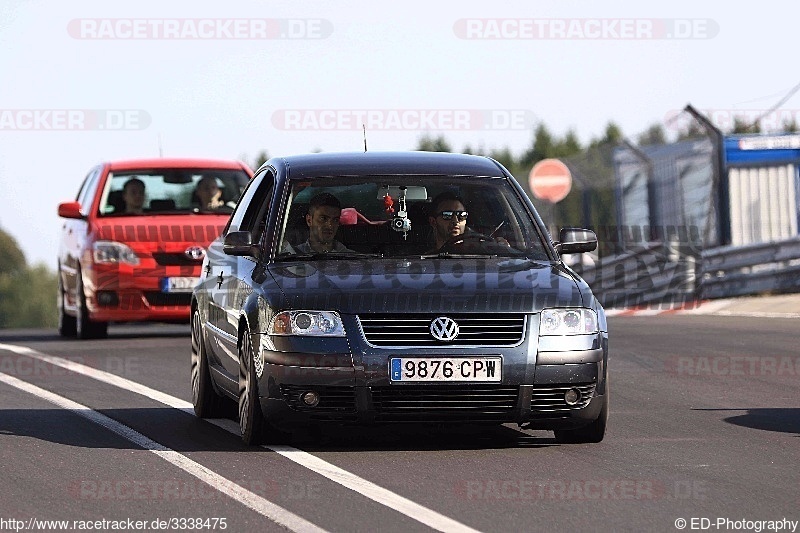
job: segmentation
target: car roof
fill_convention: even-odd
[[[490,176],[501,177],[506,176],[498,163],[488,157],[454,153],[408,151],[410,152],[365,152],[321,153],[275,158],[269,162],[275,166],[284,166],[292,178],[331,176],[404,175]]]
[[[232,160],[222,160],[191,158],[154,158],[152,159],[138,159],[107,162],[106,165],[111,171],[130,170],[137,170],[157,168],[202,168],[225,169],[235,169],[239,170],[243,169],[243,163]]]

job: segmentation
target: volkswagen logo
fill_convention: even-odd
[[[459,335],[459,324],[451,318],[442,316],[444,317],[438,317],[433,320],[430,325],[430,333],[436,340],[443,341],[452,341]]]
[[[206,252],[204,248],[199,246],[192,246],[187,248],[184,253],[186,257],[190,258],[190,259],[199,261],[204,259]]]

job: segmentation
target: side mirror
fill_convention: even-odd
[[[595,233],[591,230],[576,228],[562,228],[559,233],[559,238],[560,242],[556,244],[556,251],[560,254],[568,254],[589,252],[597,249],[597,238]]]
[[[80,203],[76,201],[72,201],[68,202],[63,202],[58,205],[58,216],[62,218],[77,219],[85,219],[84,215],[80,211],[81,207]]]
[[[226,235],[223,242],[223,252],[228,255],[235,256],[257,257],[257,246],[252,243],[252,237],[250,231],[233,231]]]

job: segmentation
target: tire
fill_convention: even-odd
[[[244,330],[239,339],[239,414],[240,430],[243,442],[247,445],[255,445],[260,444],[266,440],[266,429],[267,425],[262,412],[259,400],[257,379],[255,374],[253,357],[254,353],[248,330]]]
[[[79,339],[90,339],[103,338],[107,337],[108,322],[96,322],[91,320],[86,303],[86,298],[83,288],[82,273],[79,268],[77,273],[76,288],[77,303],[76,330],[76,337]]]
[[[216,393],[214,389],[210,372],[199,310],[194,310],[191,323],[191,378],[192,398],[195,415],[201,418],[220,418],[225,416],[225,399]]]
[[[609,393],[608,387],[606,387],[606,392],[600,414],[597,418],[588,425],[580,428],[568,430],[554,430],[556,441],[560,443],[598,443],[602,441],[604,437],[607,425],[608,415]]]
[[[58,329],[60,336],[68,338],[75,338],[77,334],[77,322],[76,317],[68,315],[65,310],[65,297],[63,284],[60,269],[57,272],[58,278],[57,307],[59,315],[58,316]]]

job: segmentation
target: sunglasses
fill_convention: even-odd
[[[463,221],[467,220],[468,215],[468,211],[441,211],[438,216],[447,221],[451,220],[454,216],[457,217],[458,221]]]

